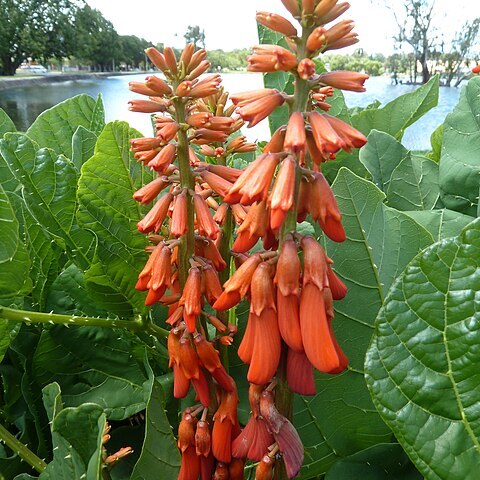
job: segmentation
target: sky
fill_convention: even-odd
[[[182,47],[186,43],[183,37],[189,25],[198,25],[205,30],[206,49],[222,49],[227,51],[239,48],[249,48],[258,43],[255,16],[256,11],[265,11],[278,13],[292,20],[280,0],[242,0],[238,2],[225,0],[86,0],[90,6],[101,11],[105,18],[111,21],[120,35],[135,35],[150,41],[154,44],[159,43],[175,47]],[[382,0],[350,0],[351,7],[342,18],[354,19],[360,41],[355,47],[341,51],[348,54],[355,48],[362,48],[368,53],[378,53],[391,54],[394,49],[392,37],[398,30],[392,13],[382,4]],[[480,16],[480,0],[436,0],[436,22],[443,31],[454,33],[467,20]],[[402,5],[402,0],[384,0],[390,4]]]

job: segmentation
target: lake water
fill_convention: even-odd
[[[44,110],[72,96],[85,93],[95,97],[100,93],[104,101],[107,121],[124,120],[145,135],[151,135],[151,126],[148,115],[128,111],[128,100],[139,96],[128,91],[128,81],[143,81],[146,74],[141,74],[77,80],[38,86],[11,89],[0,91],[0,107],[4,109],[14,121],[19,130],[26,130],[33,120]],[[403,142],[408,149],[422,150],[430,148],[429,136],[443,121],[446,115],[452,111],[458,100],[461,89],[452,87],[441,87],[439,105],[426,114],[423,118],[406,131]],[[387,77],[373,77],[366,82],[367,92],[363,93],[344,92],[348,107],[366,106],[377,99],[384,105],[400,95],[414,90],[418,87],[407,85],[393,85]],[[233,93],[261,88],[263,87],[261,74],[249,73],[231,73],[223,75],[223,83],[225,90]],[[251,129],[244,128],[243,133],[251,140],[265,140],[269,137],[268,122],[265,120]]]

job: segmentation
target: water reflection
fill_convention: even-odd
[[[125,120],[144,135],[151,135],[152,131],[149,116],[128,111],[128,100],[137,96],[128,90],[128,82],[133,80],[142,81],[146,74],[140,74],[69,81],[41,86],[37,85],[0,91],[0,107],[4,109],[12,119],[19,130],[24,131],[41,112],[70,97],[83,93],[93,96],[102,95],[105,107],[107,121],[118,120]],[[407,129],[403,143],[410,149],[430,149],[429,136],[454,107],[458,100],[460,89],[444,87],[440,89],[439,106],[433,109],[411,128]],[[367,80],[367,92],[362,94],[349,92],[344,93],[348,107],[360,106],[364,107],[378,99],[383,105],[400,95],[415,90],[416,86],[406,85],[392,85],[389,79],[384,77],[375,77]],[[263,88],[262,79],[260,74],[233,74],[223,74],[223,83],[227,91],[236,92]],[[251,129],[244,129],[244,134],[251,140],[265,140],[269,137],[268,122],[264,121]]]

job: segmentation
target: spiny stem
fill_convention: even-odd
[[[148,321],[144,321],[140,316],[132,320],[107,319],[103,318],[69,315],[29,311],[19,310],[0,306],[0,318],[13,321],[27,323],[32,323],[55,324],[68,326],[72,325],[77,326],[92,326],[106,328],[117,328],[126,330],[137,333],[142,332],[146,332],[161,338],[166,338],[168,331]]]
[[[35,469],[38,473],[42,473],[47,467],[46,463],[36,455],[26,446],[7,430],[4,426],[0,424],[0,440],[4,442],[10,449],[21,457],[25,461]]]

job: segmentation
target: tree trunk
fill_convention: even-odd
[[[11,76],[15,75],[16,70],[20,65],[22,60],[15,61],[17,60],[12,61],[11,56],[7,56],[0,59],[0,63],[2,64],[2,68],[1,75],[4,76]]]

